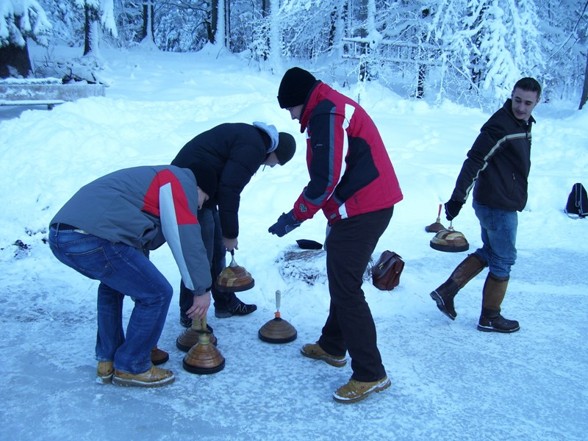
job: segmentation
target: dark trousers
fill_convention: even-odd
[[[215,308],[221,310],[225,310],[229,308],[236,298],[235,294],[231,292],[220,292],[214,288],[216,279],[220,273],[226,266],[226,250],[224,246],[218,211],[216,208],[204,208],[198,211],[198,218],[201,228],[201,232],[203,241],[211,268],[212,286],[211,290]],[[187,319],[186,312],[193,304],[193,293],[185,287],[182,281],[180,288],[179,304],[181,317]]]
[[[340,357],[348,351],[351,358],[352,378],[358,381],[375,381],[383,378],[386,374],[377,345],[376,329],[371,312],[362,289],[363,275],[379,239],[387,227],[392,217],[393,207],[388,209],[356,216],[336,222],[331,228],[326,240],[327,270],[330,298],[330,310],[318,344],[327,352]]]

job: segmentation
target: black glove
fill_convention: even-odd
[[[445,211],[446,217],[448,221],[452,221],[455,217],[457,217],[464,203],[460,201],[452,200],[452,199],[445,203]]]
[[[322,249],[322,244],[313,240],[305,239],[298,239],[300,240],[296,240],[296,241],[298,245],[301,249],[312,250],[318,250]]]
[[[288,214],[284,213],[280,216],[275,224],[268,228],[268,232],[277,235],[279,238],[290,232],[301,225],[301,222],[296,219],[293,213],[292,209]]]

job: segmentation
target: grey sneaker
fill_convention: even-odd
[[[164,369],[154,366],[153,366],[147,371],[142,373],[134,374],[118,370],[115,369],[112,379],[112,383],[120,386],[141,387],[147,388],[164,386],[174,382],[175,378],[173,372],[170,370]]]
[[[333,395],[334,400],[341,403],[353,403],[364,399],[369,395],[374,392],[378,393],[388,388],[392,384],[387,375],[381,379],[373,382],[363,382],[352,379],[346,384],[337,389],[337,390]]]
[[[330,365],[337,367],[342,367],[346,365],[347,361],[345,356],[338,356],[332,355],[326,352],[320,347],[318,343],[313,344],[305,344],[301,349],[301,354],[309,358],[320,360],[325,362]]]

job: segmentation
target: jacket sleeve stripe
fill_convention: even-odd
[[[185,261],[180,238],[178,218],[177,219],[173,184],[169,182],[159,187],[159,200],[160,216],[163,233],[170,248],[177,264],[183,281],[187,289],[194,290],[194,285],[191,279],[186,260]]]
[[[345,171],[345,159],[347,156],[349,149],[348,137],[345,133],[343,137],[343,142],[342,163],[340,167],[341,172],[337,184],[338,185]],[[345,119],[343,123],[343,127],[344,131],[348,129],[352,118],[355,112],[355,107],[347,103],[345,105]],[[344,219],[348,217],[347,210],[344,202],[338,208],[339,215]]]
[[[487,167],[490,159],[501,146],[505,143],[513,140],[519,138],[526,138],[528,134],[524,133],[518,133],[514,134],[511,134],[504,137],[497,141],[493,147],[489,150],[488,154],[484,157],[484,161],[482,166],[475,174],[472,180],[466,189],[465,194],[464,203],[467,198],[479,176]]]

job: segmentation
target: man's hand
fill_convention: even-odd
[[[226,250],[231,251],[238,249],[238,238],[230,239],[223,237],[223,243],[226,249]]]
[[[199,296],[195,295],[193,299],[193,304],[191,308],[187,310],[186,315],[191,319],[201,319],[205,318],[211,301],[211,293],[212,292],[208,291],[204,294]]]
[[[301,225],[301,221],[298,221],[293,214],[293,209],[288,214],[284,213],[280,216],[275,224],[268,228],[268,232],[276,235],[279,237],[281,237],[293,230]]]
[[[464,203],[460,201],[452,200],[450,200],[444,204],[446,217],[448,221],[452,221],[455,217],[457,217]]]

